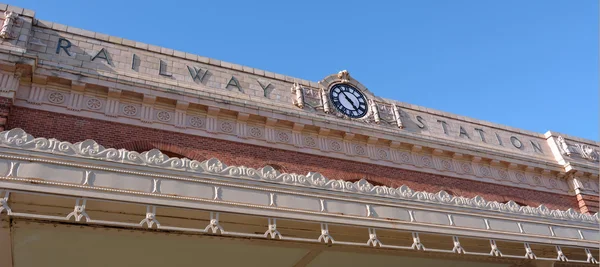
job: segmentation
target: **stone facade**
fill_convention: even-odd
[[[8,63],[18,59],[6,54],[6,72],[2,73],[4,92],[0,114],[0,125],[31,128],[31,116],[24,114],[26,108],[82,117],[108,121],[193,135],[227,140],[254,146],[262,146],[311,154],[317,158],[328,157],[424,173],[483,182],[490,192],[499,185],[571,196],[577,190],[584,194],[598,194],[597,172],[594,167],[598,159],[596,142],[566,136],[566,140],[572,140],[574,153],[556,160],[562,146],[556,142],[565,135],[534,133],[446,113],[378,97],[347,72],[331,75],[318,82],[312,82],[234,64],[40,20],[17,8],[13,38],[5,38],[8,50],[27,51],[33,65]],[[334,109],[323,97],[328,85],[342,79],[360,90],[372,101],[373,107],[364,119],[348,119]],[[519,194],[499,193],[496,198],[521,200],[533,205],[540,203]],[[574,205],[582,200],[562,201],[562,207],[580,206],[585,212],[594,211],[594,205]],[[354,171],[341,177],[351,179],[382,175],[361,171]],[[576,145],[585,146],[594,151],[590,157],[578,150]],[[405,183],[386,174],[386,184]],[[450,191],[469,196],[466,186]],[[8,117],[9,105],[15,105],[15,113],[21,115]],[[133,137],[144,138],[144,129],[138,129]],[[58,129],[46,131],[46,135],[60,136]],[[578,171],[568,170],[564,166],[579,165]],[[43,126],[49,122],[36,123],[42,129],[53,129]],[[576,175],[578,184],[569,177]],[[118,140],[110,142],[118,146]],[[109,129],[122,126],[102,127]],[[91,134],[88,138],[99,139]]]
[[[159,148],[162,153],[154,155],[155,163],[165,158],[187,158],[186,164],[218,163],[246,170],[271,170],[275,173],[296,173],[287,177],[312,177],[311,187],[321,182],[321,174],[353,190],[367,189],[397,192],[417,201],[424,200],[443,203],[475,203],[468,207],[477,210],[484,199],[499,211],[508,210],[519,216],[559,214],[547,220],[584,218],[586,223],[597,224],[599,184],[598,177],[599,148],[597,142],[557,133],[535,133],[438,111],[376,96],[376,89],[368,89],[345,70],[326,76],[320,81],[308,81],[261,70],[37,19],[32,11],[0,4],[5,19],[0,33],[0,131],[6,134],[5,142],[9,153],[55,153],[86,140],[91,147],[107,147],[132,156]],[[352,86],[366,97],[366,116],[352,118],[335,109],[329,89],[336,84]],[[7,156],[5,181],[16,183],[32,177],[16,177],[23,159]],[[579,242],[596,242],[588,224],[581,230],[569,230],[566,239],[579,238]],[[580,222],[546,222],[544,218],[540,223],[549,239],[557,236],[553,229]],[[10,142],[19,135],[37,145],[32,151]],[[146,179],[138,172],[136,188],[126,192],[136,195],[144,189]],[[160,179],[155,178],[148,194],[163,197]],[[530,234],[523,229],[526,219],[510,224],[511,233]],[[454,227],[453,214],[438,214],[447,227]],[[377,218],[369,203],[357,216]],[[145,224],[151,229],[155,214],[148,205]],[[483,230],[497,231],[488,225],[490,219],[477,219]],[[124,190],[119,180],[104,181],[115,190]],[[276,206],[273,192],[269,204],[250,198],[244,201]],[[214,200],[221,200],[219,193],[226,186],[214,186]],[[90,186],[90,170],[85,170],[83,186]],[[43,146],[50,143],[58,146],[47,152]],[[179,197],[186,193],[183,188],[175,188]],[[58,182],[47,176],[47,186]],[[232,177],[219,172],[224,181]],[[413,245],[419,249],[418,233]],[[322,199],[320,212],[327,211]],[[358,200],[351,207],[363,207]],[[580,244],[567,239],[564,244]],[[69,181],[64,187],[77,187]],[[236,192],[244,196],[251,194],[243,191]],[[416,222],[410,211],[410,223]],[[536,258],[526,253],[527,260]],[[338,203],[342,208],[352,205]],[[490,240],[494,252],[495,241]],[[105,164],[94,161],[93,165]]]

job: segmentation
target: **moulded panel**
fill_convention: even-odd
[[[584,239],[588,240],[592,240],[599,241],[600,239],[600,234],[598,230],[581,230],[582,234],[584,238]]]
[[[559,237],[571,238],[580,239],[580,236],[578,230],[574,228],[561,227],[557,226],[553,226],[553,230],[556,236]]]
[[[210,199],[214,198],[214,186],[209,185],[200,183],[188,182],[166,179],[160,179],[160,193],[170,195],[175,195],[180,196],[201,198]]]
[[[347,202],[332,200],[324,200],[326,209],[325,210],[330,213],[335,213],[348,215],[367,216],[366,209],[366,205],[357,203]]]
[[[540,235],[547,236],[551,236],[551,233],[548,225],[539,224],[527,223],[522,223],[522,227],[525,233],[530,234]]]
[[[438,224],[445,225],[449,225],[449,222],[448,215],[444,213],[429,211],[419,211],[417,210],[413,212],[415,220],[415,221],[425,223]]]
[[[50,181],[67,183],[74,184],[81,184],[84,179],[85,171],[80,169],[77,170],[72,168],[63,166],[44,163],[32,162],[20,162],[18,169],[17,176],[25,178],[38,178]]]
[[[307,210],[316,211],[320,211],[320,203],[319,199],[309,197],[294,195],[285,194],[277,193],[275,196],[275,205],[279,207],[285,207],[289,208]]]
[[[488,219],[490,229],[500,231],[519,233],[520,231],[517,222],[513,221],[502,220],[496,219]]]
[[[452,215],[452,218],[455,225],[459,227],[475,228],[480,229],[486,229],[485,223],[484,219],[466,215]]]
[[[9,162],[11,161],[6,160],[2,159],[4,160],[0,160],[0,175],[5,176],[7,176],[10,170],[11,163]]]
[[[152,192],[153,186],[153,179],[140,176],[133,175],[120,173],[100,171],[93,171],[91,183],[94,186],[110,188],[114,188],[128,190],[144,192]]]
[[[410,217],[407,209],[385,206],[372,206],[372,212],[375,213],[371,215],[372,217],[388,219],[393,219],[397,220],[410,221]]]
[[[263,205],[268,206],[270,202],[270,196],[267,192],[262,192],[240,188],[228,187],[220,187],[220,195],[222,200],[227,201],[250,204]]]

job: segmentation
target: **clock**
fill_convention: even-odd
[[[365,97],[360,91],[353,87],[347,84],[337,84],[332,86],[330,90],[330,98],[332,102],[334,107],[339,111],[345,115],[352,118],[358,118],[362,117],[366,115],[368,110],[368,105],[367,101]]]

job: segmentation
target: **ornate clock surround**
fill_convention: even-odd
[[[373,114],[375,112],[376,106],[374,108],[373,102],[376,97],[362,84],[350,76],[349,72],[347,70],[343,70],[338,73],[330,75],[318,82],[321,88],[322,92],[323,108],[325,112],[335,115],[338,117],[354,120],[368,120]],[[366,112],[361,116],[357,117],[349,116],[338,109],[333,105],[333,100],[331,97],[331,90],[335,87],[343,84],[348,85],[356,90],[364,97],[366,106]]]

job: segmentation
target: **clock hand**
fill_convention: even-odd
[[[354,109],[354,110],[358,110],[358,109],[354,104],[352,100],[347,96],[345,92],[341,93],[343,94],[347,101],[351,104]]]

